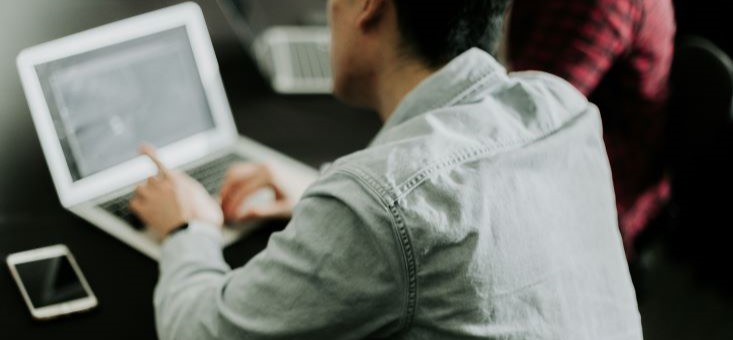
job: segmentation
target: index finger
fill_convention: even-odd
[[[167,176],[169,173],[169,169],[162,162],[158,157],[155,149],[151,146],[147,145],[140,146],[140,152],[148,157],[155,165],[158,169],[160,174]]]

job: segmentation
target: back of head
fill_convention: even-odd
[[[397,11],[398,22],[402,40],[403,49],[409,56],[418,58],[427,65],[433,67],[438,67],[445,64],[460,54],[473,47],[478,47],[493,54],[502,34],[502,24],[505,12],[510,0],[393,0]]]

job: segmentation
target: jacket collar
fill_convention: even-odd
[[[476,94],[487,88],[492,82],[488,80],[497,76],[502,76],[506,79],[506,69],[489,54],[479,48],[472,48],[454,59],[438,71],[426,79],[413,89],[400,103],[396,109],[387,120],[372,144],[376,143],[386,131],[409,120],[422,114],[442,108],[456,105],[471,99]]]

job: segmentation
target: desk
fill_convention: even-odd
[[[37,322],[32,320],[8,271],[4,268],[0,270],[0,339],[51,339],[58,337],[65,339],[155,339],[152,293],[157,279],[157,264],[118,240],[64,210],[58,202],[37,138],[28,137],[29,144],[12,154],[0,155],[0,254],[3,259],[10,253],[58,243],[67,244],[74,254],[100,302],[100,306],[94,311],[48,322]],[[284,97],[272,93],[247,56],[238,46],[218,46],[217,51],[224,81],[240,133],[270,146],[312,166],[316,166],[364,147],[381,125],[376,114],[348,108],[328,96],[304,96]],[[225,250],[225,257],[231,266],[240,266],[265,247],[270,234],[284,227],[287,221],[274,221]],[[22,124],[20,136],[36,136],[31,124]],[[30,114],[26,111],[12,113],[27,116],[30,123]]]

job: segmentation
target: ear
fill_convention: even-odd
[[[379,24],[384,17],[388,6],[387,1],[391,0],[362,0],[362,7],[359,14],[357,18],[357,25],[362,31],[366,31]]]

